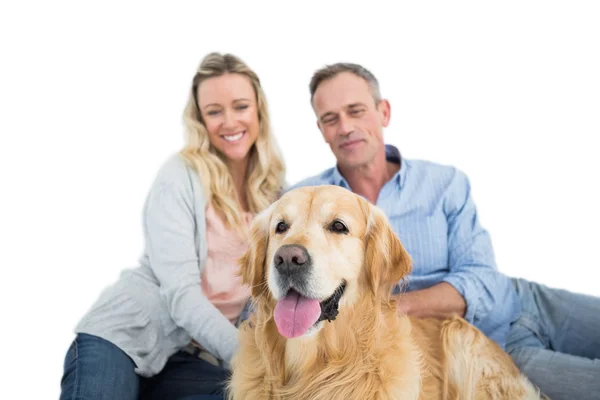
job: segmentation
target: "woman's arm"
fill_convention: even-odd
[[[154,183],[147,200],[144,215],[144,230],[147,252],[151,267],[160,284],[160,292],[174,322],[188,332],[202,347],[215,356],[221,359],[228,365],[238,345],[238,330],[202,293],[200,284],[201,270],[204,266],[205,260],[198,252],[195,233],[197,220],[204,220],[204,208],[197,205],[204,204],[203,194],[198,192],[199,184],[193,185],[191,179],[198,179],[187,167],[180,158],[166,164]],[[205,238],[200,238],[200,243],[206,243]]]

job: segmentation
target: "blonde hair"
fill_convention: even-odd
[[[210,143],[207,131],[199,109],[198,87],[206,79],[230,73],[241,74],[249,79],[254,89],[258,108],[259,130],[258,138],[249,151],[249,161],[246,179],[245,192],[250,213],[256,214],[264,209],[277,199],[284,185],[285,167],[275,139],[272,135],[266,99],[258,77],[244,62],[234,55],[213,52],[204,57],[199,66],[193,80],[187,104],[184,111],[184,118],[186,143],[181,153],[188,163],[198,172],[207,202],[211,202],[216,211],[224,216],[226,225],[234,227],[245,234],[247,229],[232,177],[227,167],[222,154]]]

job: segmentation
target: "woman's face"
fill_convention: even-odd
[[[249,78],[241,74],[229,73],[217,77],[213,77],[205,80],[199,85],[197,95],[200,111],[207,130],[210,142],[217,149],[226,157],[228,161],[239,162],[245,160],[248,156],[249,151],[257,139],[259,134],[258,106],[256,100],[256,95]]]

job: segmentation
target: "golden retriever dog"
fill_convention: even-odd
[[[411,272],[410,258],[380,209],[348,190],[337,186],[318,186],[295,189],[287,193],[256,217],[252,224],[250,247],[240,260],[242,280],[253,288],[254,314],[240,326],[240,349],[232,361],[232,374],[228,384],[228,397],[233,400],[256,399],[322,400],[379,399],[540,399],[539,391],[522,375],[509,356],[495,343],[459,316],[443,320],[410,318],[398,312],[392,291],[394,286]]]

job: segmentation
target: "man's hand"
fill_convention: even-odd
[[[464,299],[456,289],[451,285],[445,282],[441,282],[429,288],[400,294],[396,295],[397,305],[398,311],[407,315],[411,316],[424,318],[428,317],[439,318],[444,318],[449,317],[454,314],[464,317],[466,310],[466,303]]]

